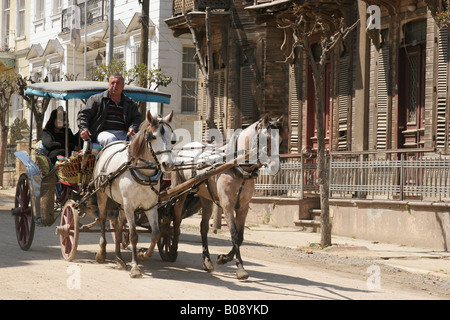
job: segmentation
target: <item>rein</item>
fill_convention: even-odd
[[[134,180],[139,184],[149,186],[156,195],[160,196],[160,192],[153,187],[160,181],[162,177],[161,164],[158,159],[157,155],[172,151],[169,149],[155,152],[151,142],[155,136],[146,134],[145,141],[153,158],[153,162],[142,158],[137,159],[136,163],[140,162],[145,165],[139,165],[133,164],[135,159],[132,156],[131,144],[129,142],[121,141],[114,142],[104,147],[97,156],[97,159],[111,145],[123,143],[124,145],[123,149],[119,150],[118,153],[128,149],[128,161],[124,163],[115,171],[106,175],[100,175],[90,182],[87,188],[93,190],[93,191],[86,193],[79,203],[80,205],[86,201],[98,191],[105,188],[109,185],[111,188],[113,180],[122,175],[125,171],[129,170]],[[151,169],[156,170],[155,174],[151,176],[146,176],[137,171],[146,169]],[[172,129],[170,125],[163,121],[159,121],[159,124],[163,124],[167,125]],[[167,145],[167,141],[163,135],[161,136],[166,146]],[[111,158],[106,161],[110,161]]]

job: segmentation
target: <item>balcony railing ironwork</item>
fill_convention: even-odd
[[[109,11],[109,1],[105,0],[87,0],[87,26],[101,21],[107,21],[108,17],[106,16]],[[69,8],[67,8],[62,10],[62,28],[61,32],[64,33],[69,31],[70,27],[70,12]],[[80,3],[79,5],[81,13],[80,19],[81,21],[81,29],[85,24],[85,13],[86,3]]]
[[[230,4],[231,0],[173,0],[173,12],[172,16],[180,15],[186,12],[195,11],[205,11],[207,7],[211,8],[213,10],[227,10],[230,8]]]

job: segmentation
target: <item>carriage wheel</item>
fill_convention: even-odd
[[[171,253],[172,245],[174,237],[174,228],[173,226],[169,224],[166,228],[163,228],[166,230],[161,230],[161,236],[158,242],[158,248],[160,256],[163,261],[169,261],[174,262],[173,259],[170,254]]]
[[[75,207],[75,201],[71,200],[67,200],[66,204],[64,205],[63,210],[61,216],[61,221],[60,226],[57,227],[56,234],[60,236],[61,251],[64,259],[71,262],[74,258],[77,250],[79,235],[79,218],[78,211]]]
[[[125,221],[122,227],[123,231],[122,232],[121,243],[121,247],[122,249],[126,249],[130,243],[130,238],[128,228],[128,223],[129,222]],[[110,227],[115,230],[115,225],[117,221],[118,220],[110,220]],[[114,230],[112,233],[112,237],[114,242],[114,244],[116,240],[115,233]]]
[[[15,208],[11,211],[15,217],[15,224],[16,234],[19,246],[23,250],[27,250],[30,248],[34,236],[35,222],[32,211],[31,202],[31,195],[29,183],[29,180],[26,174],[22,174],[20,177],[16,187],[15,204]]]

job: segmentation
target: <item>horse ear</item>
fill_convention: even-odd
[[[284,121],[284,115],[281,115],[280,117],[276,119],[276,121],[282,124]]]
[[[270,119],[268,114],[265,114],[262,119],[264,126],[267,126],[269,122]]]
[[[153,120],[150,110],[148,110],[146,116],[148,122],[151,123],[152,123]]]
[[[166,116],[163,120],[164,122],[169,123],[172,121],[173,115],[174,114],[173,109],[170,114]]]

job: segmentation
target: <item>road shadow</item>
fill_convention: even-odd
[[[249,299],[256,292],[264,293],[274,299],[330,299],[330,297],[337,299],[349,299],[346,293],[365,292],[369,291],[331,284],[324,281],[320,281],[278,273],[270,270],[263,265],[243,256],[245,266],[250,275],[249,279],[245,281],[238,281],[235,276],[236,268],[234,261],[222,266],[215,265],[216,271],[210,274],[202,269],[201,238],[199,234],[181,233],[177,261],[173,263],[162,261],[156,248],[152,258],[139,262],[142,267],[144,278],[138,281],[144,281],[148,278],[157,279],[164,279],[186,283],[201,283],[211,287],[211,291],[225,289],[230,291],[223,296],[229,298],[233,291],[240,292],[248,292]],[[0,212],[0,231],[2,235],[2,241],[0,245],[0,251],[5,253],[0,262],[0,268],[15,266],[26,266],[36,260],[63,260],[59,244],[59,237],[54,234],[57,223],[49,227],[36,227],[32,247],[27,251],[21,250],[17,243],[14,226],[14,218],[4,212]],[[79,242],[76,255],[73,263],[82,264],[98,264],[95,260],[95,253],[98,248],[99,234],[93,233],[80,233]],[[227,253],[231,248],[231,241],[211,235],[209,239],[211,258],[215,262],[218,253]],[[111,234],[107,234],[107,259],[104,264],[98,265],[99,272],[101,273],[101,268],[116,269],[115,258]],[[140,233],[138,248],[147,248],[150,242],[150,234]],[[131,252],[128,248],[121,251],[123,258],[128,264],[131,260]],[[243,246],[252,248],[259,247],[263,248],[268,246],[244,242]],[[313,287],[318,288],[324,291],[322,295],[319,290],[309,290]],[[183,250],[184,246],[192,246],[189,251]],[[128,272],[118,270],[116,272]]]
[[[346,293],[367,293],[371,291],[337,285],[321,281],[317,281],[301,277],[296,277],[291,275],[281,274],[271,271],[262,264],[250,260],[245,262],[246,269],[250,275],[250,279],[243,281],[237,280],[235,275],[236,269],[234,261],[222,266],[215,265],[216,271],[210,274],[202,269],[201,244],[200,235],[184,234],[181,238],[177,261],[173,262],[162,261],[156,249],[151,258],[139,262],[144,278],[137,281],[145,281],[149,279],[157,279],[174,281],[182,283],[190,282],[196,284],[200,283],[211,288],[215,292],[225,289],[223,298],[229,299],[233,291],[248,293],[249,298],[256,292],[263,293],[272,299],[350,299]],[[95,252],[80,250],[74,262],[82,264],[89,264],[96,263],[94,259]],[[224,239],[210,238],[211,251],[219,251],[230,245],[230,241]],[[107,260],[99,268],[117,269],[114,259],[114,252],[107,252]],[[131,252],[128,248],[121,251],[123,259],[129,264],[131,260]],[[187,252],[182,249],[183,244],[198,247],[198,253]],[[147,248],[145,242],[140,242],[139,247]],[[216,255],[211,254],[211,258],[215,261]],[[120,270],[116,272],[130,272]],[[310,290],[316,288],[321,290]],[[257,244],[250,244],[256,247]],[[320,291],[324,293],[314,293]],[[175,285],[174,290],[177,290]]]

